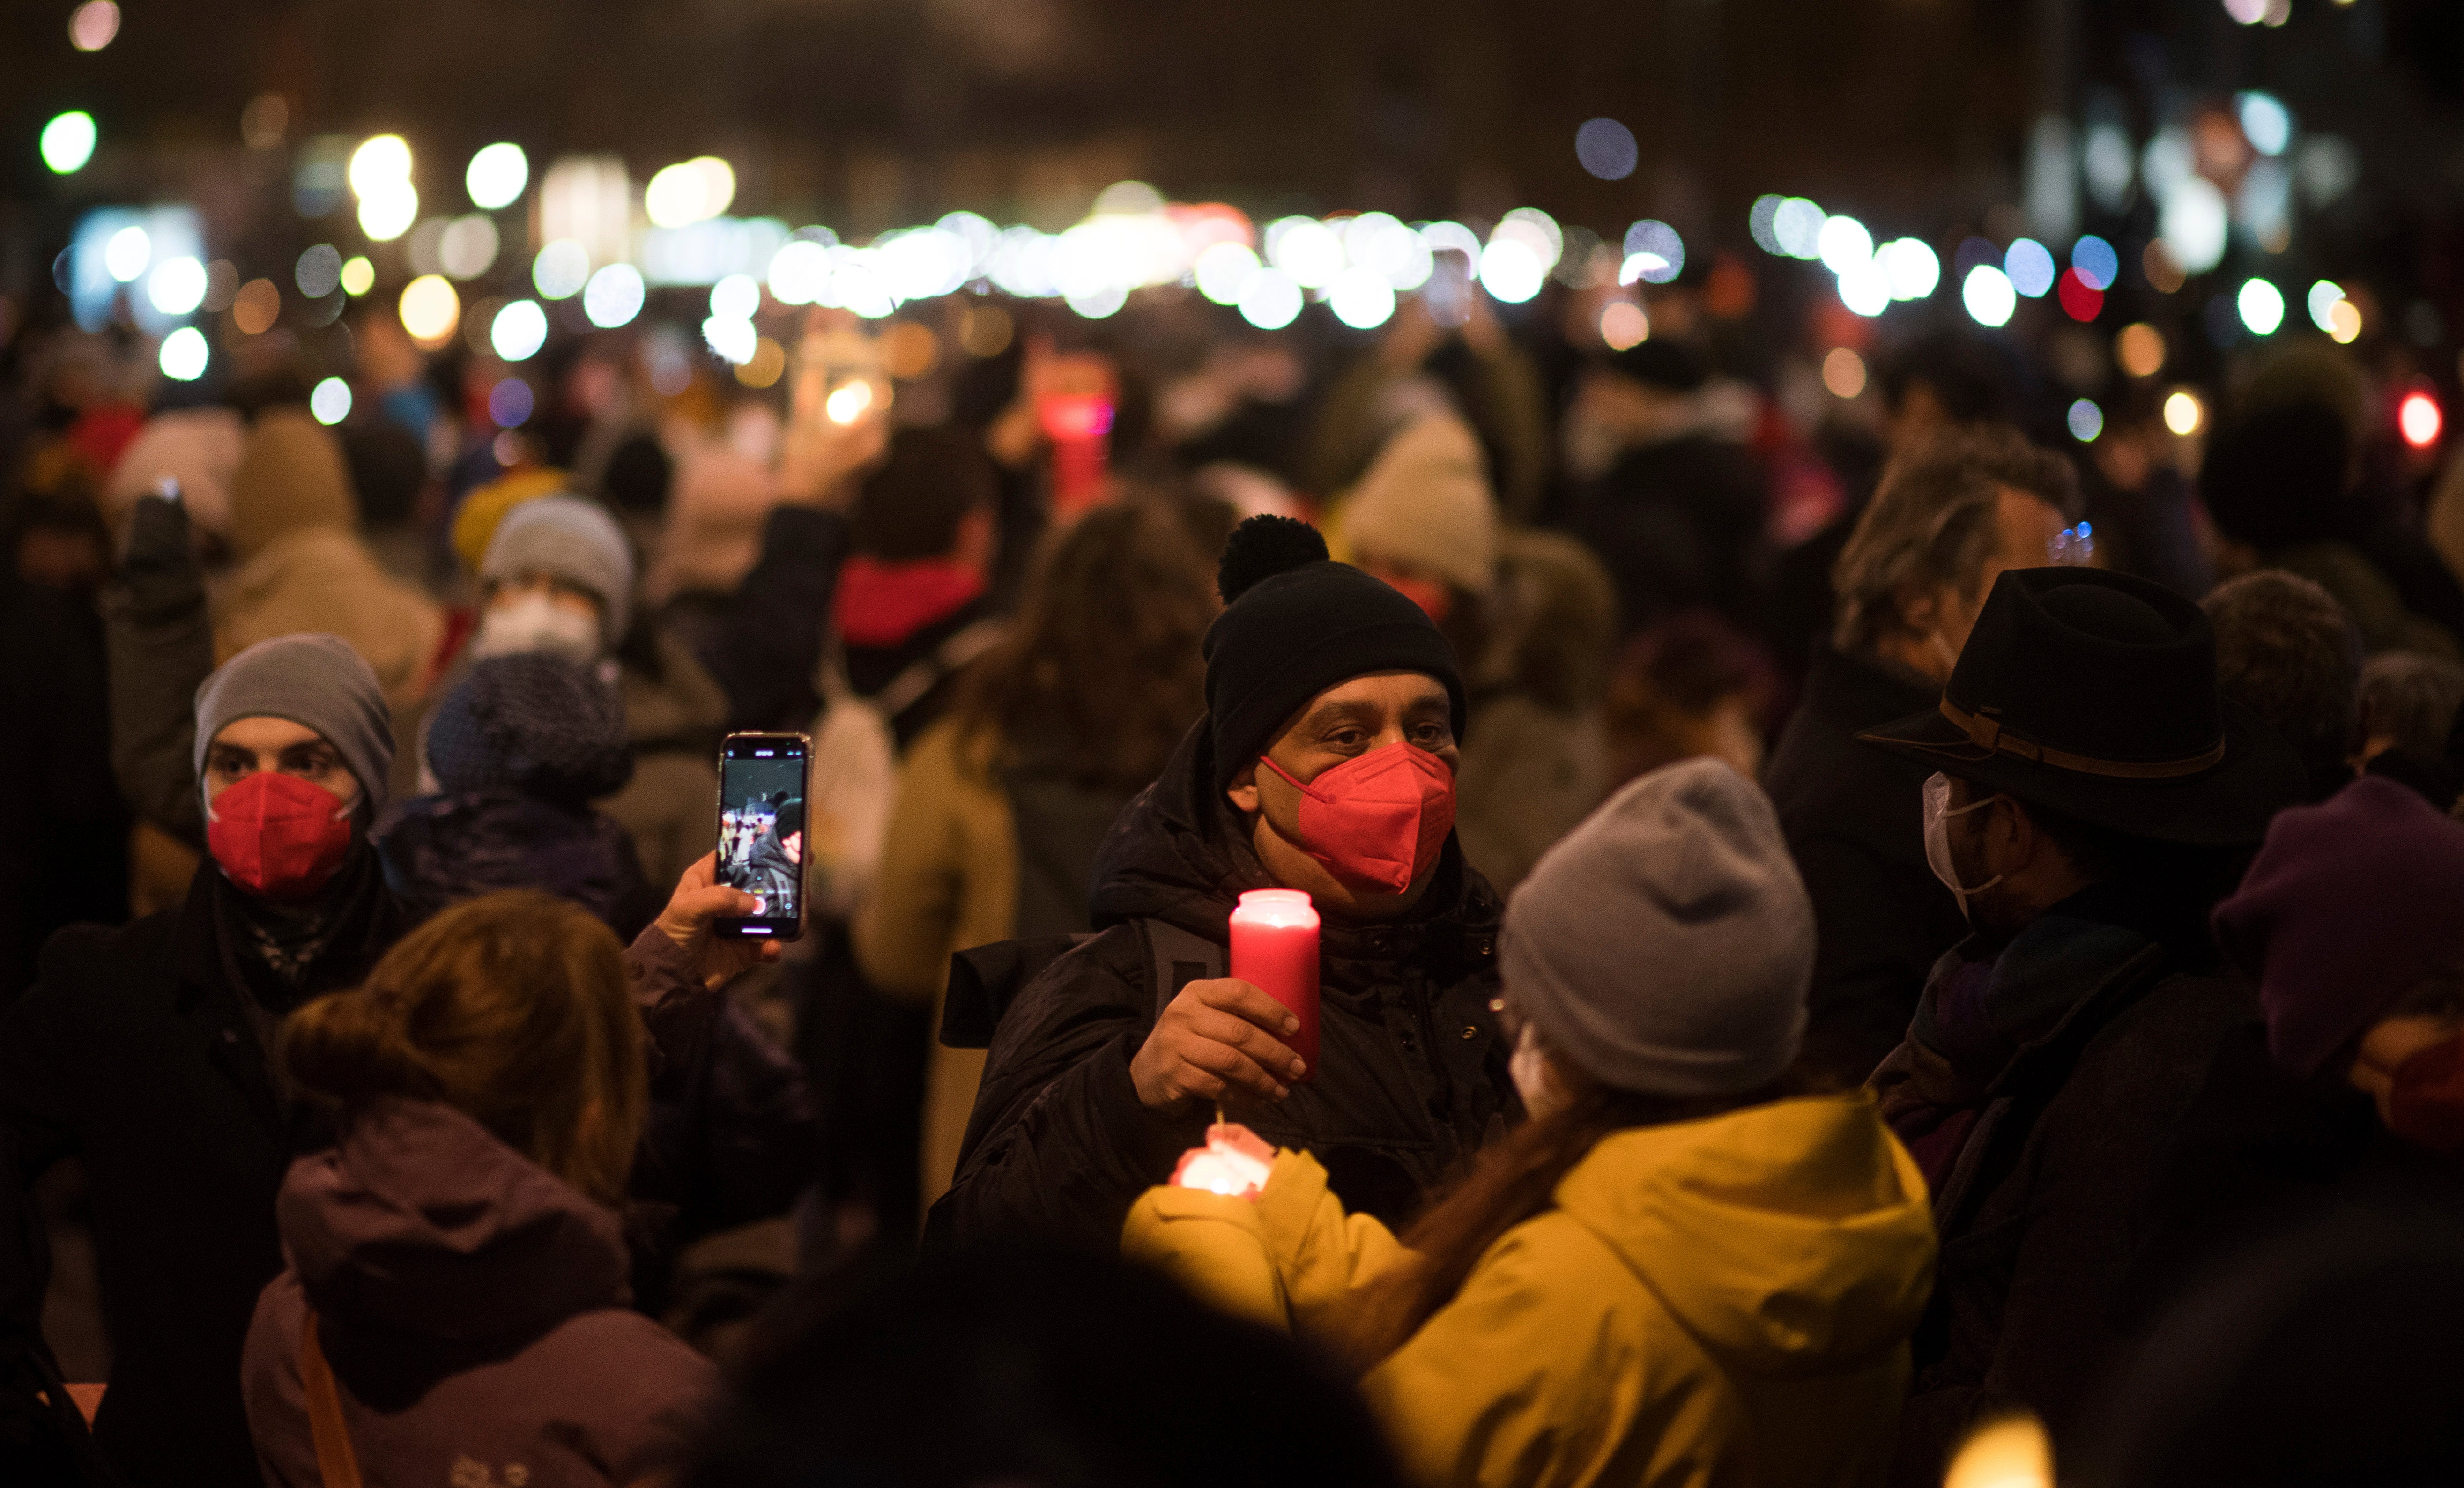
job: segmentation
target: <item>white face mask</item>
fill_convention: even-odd
[[[1523,1102],[1529,1119],[1538,1120],[1557,1108],[1562,1103],[1559,1087],[1551,1076],[1550,1063],[1532,1026],[1528,1021],[1522,1026],[1515,1047],[1509,1057],[1509,1075]]]
[[[585,664],[597,658],[601,650],[601,629],[595,619],[557,603],[546,595],[535,591],[487,610],[473,642],[472,654],[475,660],[541,650]]]
[[[1947,819],[1989,807],[1997,797],[1990,797],[1956,809],[1949,808],[1950,780],[1939,771],[1926,779],[1923,791],[1924,812],[1924,838],[1927,864],[1936,877],[1956,896],[1964,916],[1968,915],[1970,898],[2000,884],[2004,876],[1999,874],[1983,884],[1969,887],[1961,886],[1949,844]]]

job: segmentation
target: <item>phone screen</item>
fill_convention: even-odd
[[[804,856],[808,739],[794,733],[738,733],[728,736],[721,748],[716,882],[758,897],[761,905],[755,915],[720,922],[722,932],[790,940],[800,935],[805,908]]]

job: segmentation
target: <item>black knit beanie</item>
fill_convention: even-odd
[[[1451,646],[1417,603],[1364,571],[1330,560],[1325,541],[1312,527],[1290,518],[1262,514],[1245,520],[1230,535],[1219,568],[1218,586],[1225,606],[1205,636],[1206,689],[1217,789],[1225,789],[1242,769],[1265,752],[1288,718],[1319,691],[1353,677],[1386,670],[1415,671],[1433,677],[1448,689],[1453,732],[1461,739],[1465,727],[1466,698]]]

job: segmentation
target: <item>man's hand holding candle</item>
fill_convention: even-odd
[[[1289,1094],[1286,1082],[1304,1078],[1308,1067],[1283,1039],[1299,1032],[1300,1020],[1267,994],[1248,982],[1228,978],[1193,981],[1170,1002],[1132,1061],[1131,1074],[1141,1104],[1154,1112],[1177,1112],[1197,1102],[1219,1102],[1236,1092],[1278,1102]]]

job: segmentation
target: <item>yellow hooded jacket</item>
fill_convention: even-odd
[[[1861,1095],[1787,1100],[1691,1122],[1626,1129],[1603,1139],[1558,1183],[1555,1207],[1509,1230],[1484,1254],[1457,1296],[1361,1381],[1414,1478],[1425,1484],[1729,1484],[1774,1488],[1877,1482],[1887,1469],[1908,1367],[1907,1339],[1927,1300],[1936,1254],[1924,1178]],[[1149,1191],[1126,1222],[1125,1254],[1161,1268],[1220,1307],[1304,1333],[1331,1334],[1361,1288],[1413,1258],[1375,1219],[1344,1214],[1313,1158],[1285,1150],[1256,1201],[1165,1187]]]

